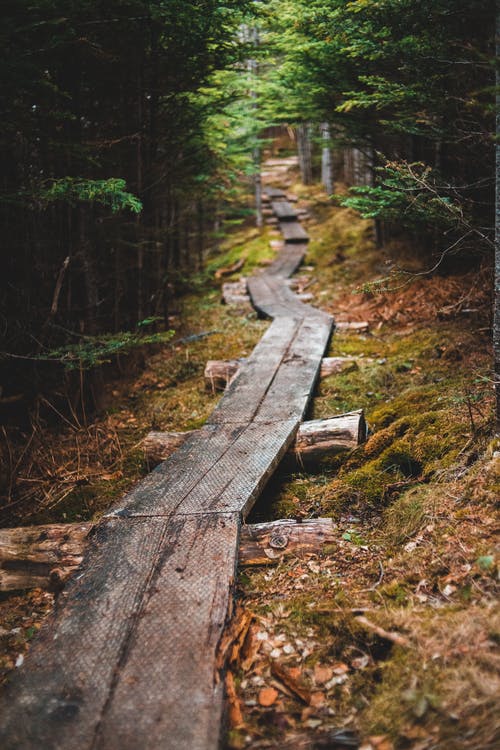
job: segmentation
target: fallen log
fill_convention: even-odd
[[[40,587],[58,589],[81,562],[86,540],[94,524],[90,523],[60,524],[45,526],[0,529],[0,591],[6,591]]]
[[[215,278],[220,279],[224,277],[224,276],[228,276],[240,270],[244,266],[246,258],[240,258],[239,260],[229,266],[218,269],[215,273]]]
[[[96,524],[88,522],[25,527],[0,530],[0,591],[26,590],[30,588],[61,589],[68,577],[75,572],[82,560],[89,534]],[[336,527],[331,518],[319,518],[300,522],[288,519],[242,526],[239,554],[239,565],[250,566],[275,564],[285,556],[320,552],[322,546],[336,542]]]
[[[356,322],[352,321],[339,321],[335,323],[335,329],[338,331],[351,331],[357,333],[363,333],[369,331],[369,323],[366,321],[360,321]]]
[[[367,428],[362,409],[328,419],[316,420],[305,422],[299,428],[295,443],[295,452],[300,458],[315,457],[353,449],[366,440]]]
[[[243,307],[252,307],[251,304],[250,298],[247,292],[247,283],[245,277],[236,282],[227,282],[222,285],[222,302],[227,305]]]
[[[320,373],[320,378],[325,378],[335,374],[345,373],[357,370],[358,366],[356,358],[352,357],[330,357],[322,359]]]
[[[366,424],[362,409],[327,419],[317,420],[302,423],[299,427],[294,445],[289,452],[299,459],[314,459],[340,452],[353,449],[365,441],[367,432]],[[149,432],[143,442],[143,446],[147,460],[150,465],[155,465],[167,459],[194,431],[188,431],[184,433],[158,432]]]
[[[236,375],[241,365],[245,362],[244,358],[233,360],[208,360],[205,368],[204,375],[206,388],[211,391],[218,390],[224,390]],[[320,378],[325,378],[335,374],[350,372],[358,369],[357,359],[353,357],[330,357],[322,359],[320,373]]]
[[[286,519],[265,523],[246,525],[242,527],[240,542],[239,565],[246,566],[269,565],[277,562],[286,555],[295,554],[318,553],[323,545],[333,544],[338,538],[336,527],[331,518],[318,518],[300,522]]]

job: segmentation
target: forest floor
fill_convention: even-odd
[[[285,558],[276,566],[243,569],[239,575],[237,619],[247,634],[235,651],[230,676],[230,748],[321,748],[491,750],[500,744],[496,699],[500,686],[500,620],[496,596],[498,564],[495,548],[495,510],[500,494],[500,461],[497,445],[491,439],[489,268],[417,275],[433,263],[416,257],[399,242],[382,250],[375,248],[370,225],[348,210],[332,206],[317,187],[292,186],[311,217],[306,226],[312,240],[301,276],[303,288],[314,295],[313,304],[334,314],[337,321],[367,321],[368,332],[339,331],[334,334],[328,356],[351,355],[357,359],[357,368],[320,381],[309,414],[316,419],[363,407],[371,430],[367,442],[354,452],[311,467],[281,466],[252,513],[249,522],[286,518],[333,517],[338,540],[320,553]],[[216,271],[244,258],[243,274],[272,259],[273,230],[239,229],[233,232],[181,302],[173,343],[149,355],[143,372],[108,384],[106,412],[89,424],[74,416],[61,428],[40,422],[20,463],[25,488],[5,517],[9,525],[96,519],[147,470],[139,442],[149,429],[184,430],[201,426],[221,395],[205,390],[202,373],[207,360],[247,356],[269,324],[252,313],[221,305]],[[4,677],[19,663],[53,602],[53,594],[37,590],[25,595],[3,595],[0,601],[0,671]],[[414,275],[380,283],[395,267],[396,252],[399,264],[407,263]]]

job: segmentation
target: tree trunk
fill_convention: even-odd
[[[321,128],[321,132],[323,143],[321,169],[321,180],[329,197],[333,192],[334,188],[333,181],[333,176],[332,159],[330,141],[330,128],[329,123],[322,123]]]
[[[312,157],[311,134],[311,127],[309,123],[304,123],[297,126],[297,140],[299,164],[302,182],[305,185],[311,184],[313,180],[312,171]]]
[[[496,142],[495,146],[496,166],[495,236],[495,271],[493,329],[495,399],[496,406],[495,413],[495,426],[496,434],[500,436],[500,0],[497,0],[496,7]]]
[[[254,196],[256,219],[256,226],[260,229],[263,225],[262,202],[261,160],[261,150],[258,138],[258,134],[256,134],[256,143],[252,151]],[[256,90],[253,84],[256,82],[258,74],[258,63],[256,59],[248,59],[247,66],[251,83],[250,98],[252,102],[251,106],[254,112],[255,121],[257,121],[258,98]],[[252,26],[249,30],[249,40],[256,49],[260,42],[258,29]]]

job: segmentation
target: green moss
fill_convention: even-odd
[[[429,489],[420,487],[411,489],[398,498],[383,512],[383,533],[385,542],[390,548],[406,543],[412,536],[418,532],[424,521],[426,513],[429,509]]]
[[[205,272],[208,277],[212,276],[218,269],[228,267],[242,259],[244,260],[244,266],[237,271],[237,275],[248,275],[257,267],[273,260],[276,254],[271,248],[269,243],[271,238],[268,228],[264,228],[260,231],[253,228],[244,230],[235,235],[231,235],[223,245],[222,252],[208,264]]]
[[[405,606],[408,602],[408,591],[404,584],[396,580],[382,586],[378,590],[378,595],[388,600],[397,606]]]

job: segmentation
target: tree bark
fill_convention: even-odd
[[[321,127],[321,131],[323,143],[322,154],[322,167],[321,180],[325,188],[326,193],[330,196],[333,192],[334,188],[333,181],[333,176],[332,159],[330,141],[330,128],[329,123],[322,123]]]
[[[251,566],[275,564],[284,557],[292,554],[297,555],[315,553],[319,552],[322,546],[334,544],[338,537],[336,527],[331,518],[318,518],[300,522],[287,519],[266,523],[247,525],[242,526],[240,541],[239,564],[243,566]]]
[[[311,133],[311,127],[309,123],[304,123],[297,126],[297,140],[299,164],[302,182],[305,185],[311,184],[313,180],[312,171],[312,156]]]
[[[261,158],[261,149],[257,134],[256,144],[252,150],[253,170],[254,200],[256,219],[256,226],[260,229],[263,225],[262,202]],[[247,67],[252,84],[250,92],[251,106],[254,112],[255,119],[257,122],[258,99],[256,90],[253,84],[257,80],[258,72],[258,63],[256,59],[249,59],[247,63]],[[260,42],[258,29],[252,26],[249,30],[249,41],[257,48]]]
[[[75,524],[57,524],[49,526],[27,527],[0,530],[0,591],[7,591],[38,587],[47,588],[58,588],[80,564],[87,538],[94,524],[90,523],[79,523]]]

